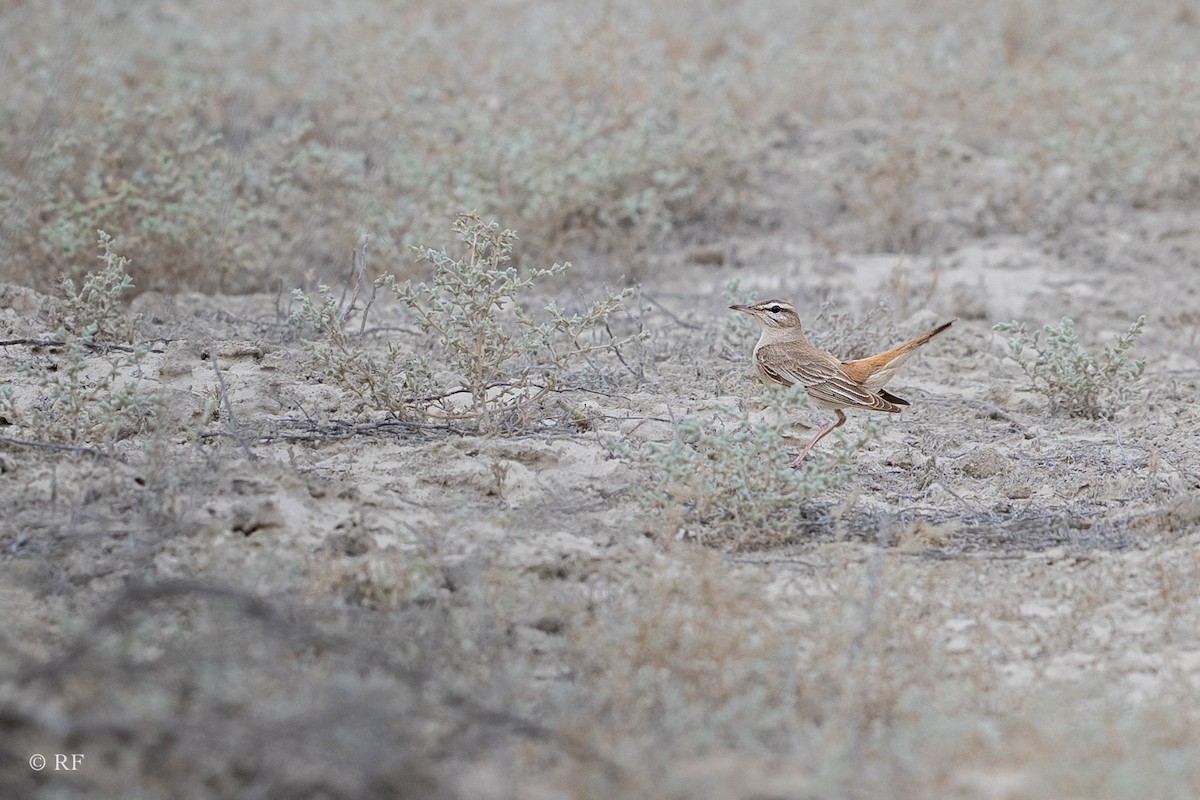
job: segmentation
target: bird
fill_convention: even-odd
[[[884,387],[916,350],[947,329],[957,320],[946,322],[895,348],[874,356],[845,362],[811,344],[804,334],[800,317],[792,303],[777,298],[748,305],[734,304],[729,309],[750,314],[763,330],[753,350],[753,358],[757,373],[765,383],[789,387],[799,382],[816,404],[837,414],[836,419],[818,432],[788,466],[797,469],[819,441],[847,421],[842,409],[851,408],[897,413],[910,402],[887,391]]]

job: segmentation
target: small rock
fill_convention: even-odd
[[[191,378],[194,368],[201,365],[199,349],[185,341],[167,343],[166,353],[159,368],[159,376],[161,380],[170,381],[181,378]],[[211,374],[211,367],[207,367],[208,371]]]
[[[959,469],[968,476],[978,479],[991,478],[1004,473],[1010,469],[1011,463],[1008,458],[992,448],[984,447],[975,450],[963,457],[959,465]]]

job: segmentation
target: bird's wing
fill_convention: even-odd
[[[878,391],[891,380],[916,349],[923,345],[935,336],[950,327],[954,323],[954,319],[937,327],[912,340],[884,353],[853,361],[845,362],[841,365],[848,376],[872,391]]]
[[[798,383],[804,386],[810,396],[836,407],[853,407],[892,412],[900,412],[900,407],[879,397],[846,373],[841,364],[833,357],[814,349],[811,354],[797,355],[793,349],[783,345],[765,345],[756,353],[760,370],[773,381],[789,386]]]

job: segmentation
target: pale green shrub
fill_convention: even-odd
[[[297,289],[295,296],[302,306],[293,319],[311,324],[324,334],[325,340],[310,346],[321,370],[358,395],[367,406],[404,416],[451,423],[484,433],[524,430],[534,424],[531,414],[548,394],[564,387],[561,379],[574,364],[594,354],[610,351],[629,340],[611,337],[605,324],[632,291],[608,292],[578,312],[568,312],[551,301],[537,314],[529,308],[535,288],[570,269],[569,263],[521,272],[511,262],[516,233],[472,215],[459,215],[453,226],[465,252],[454,257],[445,250],[416,249],[419,260],[434,266],[430,283],[400,283],[393,274],[380,278],[375,285],[392,291],[412,311],[421,330],[430,336],[431,354],[418,356],[404,352],[393,342],[382,359],[367,355],[345,330],[351,309],[343,309],[325,286],[318,300]]]
[[[841,434],[823,442],[828,447],[814,451],[797,470],[787,466],[793,456],[783,438],[788,425],[786,414],[801,404],[806,396],[801,385],[784,390],[772,387],[767,393],[767,413],[757,420],[747,410],[730,408],[705,418],[690,416],[677,423],[675,438],[668,444],[649,442],[634,446],[621,444],[616,448],[648,477],[641,490],[645,500],[677,522],[680,534],[704,543],[732,549],[754,549],[781,545],[801,539],[804,522],[813,502],[844,482],[849,474],[854,452],[876,435],[874,425],[868,421],[857,441],[849,444]]]
[[[60,284],[65,295],[59,329],[49,338],[48,354],[23,362],[19,368],[31,377],[38,390],[36,399],[28,408],[18,404],[11,385],[0,391],[0,413],[38,441],[105,446],[140,430],[159,407],[159,395],[144,390],[139,368],[148,350],[142,345],[125,346],[111,343],[119,337],[121,297],[133,288],[133,280],[126,270],[129,261],[114,251],[112,237],[100,230],[99,243],[104,270],[88,273],[78,289],[69,277]]]
[[[1142,315],[1099,354],[1087,352],[1080,344],[1073,320],[1065,317],[1058,326],[1044,326],[1041,330],[1030,333],[1025,323],[1016,322],[995,324],[994,330],[1011,335],[1007,342],[1009,355],[1029,378],[1031,388],[1047,398],[1051,412],[1090,418],[1111,418],[1127,401],[1144,370],[1144,358],[1130,360],[1128,353],[1144,329],[1146,317]]]

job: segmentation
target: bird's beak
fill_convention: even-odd
[[[729,307],[732,310],[749,313],[752,313],[752,309],[749,305],[736,304]]]

